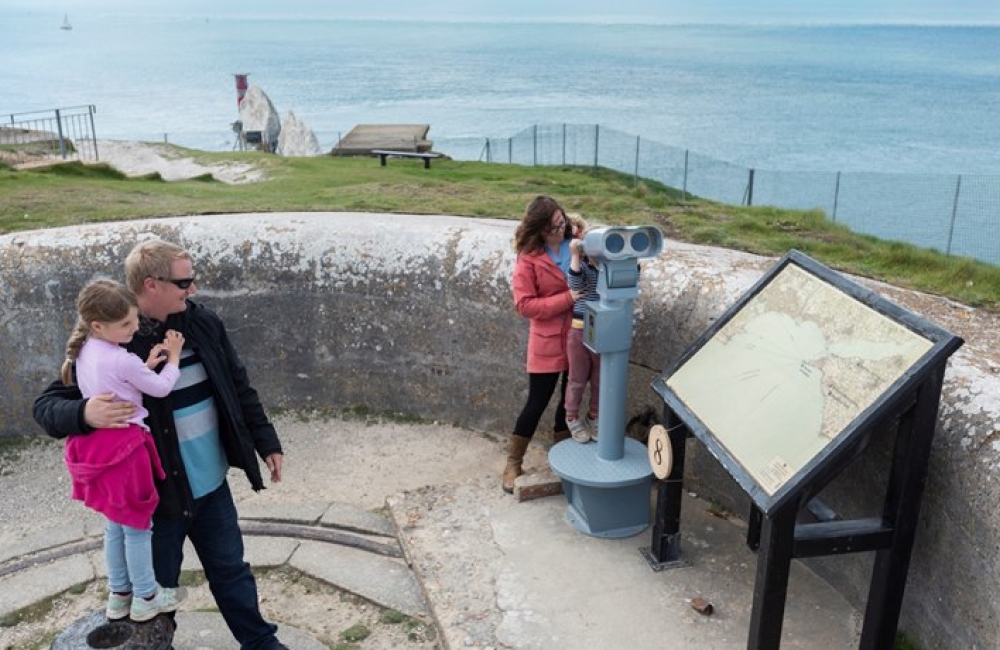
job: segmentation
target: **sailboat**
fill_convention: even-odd
[[[68,20],[68,15],[64,14],[64,20],[60,28],[60,29],[65,30],[72,30],[72,26]]]

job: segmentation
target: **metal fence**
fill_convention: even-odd
[[[696,197],[736,205],[768,205],[782,208],[822,210],[830,219],[857,232],[1000,265],[1000,176],[986,175],[903,174],[868,172],[823,172],[766,170],[749,168],[597,125],[534,125],[509,138],[438,138],[435,145],[455,159],[527,165],[565,165],[603,167],[632,175],[637,184],[641,177],[655,180]],[[94,105],[6,115],[0,121],[0,160],[16,165],[70,159],[99,162],[94,116]]]
[[[957,256],[966,256],[1000,266],[1000,176],[980,175],[904,174],[865,172],[821,172],[764,170],[745,167],[596,125],[535,125],[509,138],[436,140],[438,147],[458,159],[529,165],[563,165],[605,167],[640,178],[655,180],[697,197],[735,205],[768,205],[782,208],[822,210],[830,219],[860,233],[869,234],[885,240],[901,241]]]
[[[69,160],[74,159],[95,162],[99,161],[94,123],[95,106],[89,105],[5,115],[0,122],[0,160],[15,165],[49,162],[53,160]]]

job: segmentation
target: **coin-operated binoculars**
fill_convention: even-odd
[[[583,251],[599,269],[598,290],[600,301],[585,303],[583,339],[586,346],[600,356],[598,440],[596,445],[566,440],[552,447],[548,459],[553,470],[562,480],[563,491],[568,500],[567,519],[575,528],[589,535],[611,538],[628,537],[642,532],[649,524],[652,475],[646,448],[636,440],[625,437],[629,350],[632,342],[633,318],[632,302],[638,295],[639,259],[658,257],[663,247],[662,233],[654,226],[598,228],[587,232],[583,240]]]

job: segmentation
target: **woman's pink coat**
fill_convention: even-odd
[[[514,268],[512,284],[516,310],[523,317],[529,319],[529,336],[527,350],[527,372],[532,373],[548,373],[561,372],[567,369],[566,343],[572,320],[573,299],[568,287],[565,275],[544,250],[519,254]]]

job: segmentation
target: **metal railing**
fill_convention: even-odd
[[[632,175],[635,185],[642,179],[650,179],[678,189],[687,195],[735,205],[768,205],[781,208],[822,210],[828,218],[857,232],[1000,265],[1000,176],[855,172],[788,171],[749,168],[598,125],[534,125],[509,138],[505,138],[437,138],[437,147],[456,159],[527,165],[561,165],[603,167]],[[91,105],[4,115],[0,121],[0,160],[16,165],[60,159],[99,160],[94,122],[95,106]]]
[[[4,115],[0,121],[0,161],[15,165],[49,162],[53,160],[83,160],[91,162],[99,162],[94,121],[95,107],[91,105]]]
[[[932,249],[954,256],[966,256],[1000,266],[1000,176],[978,175],[910,174],[863,172],[780,171],[749,168],[597,125],[557,125],[535,125],[508,138],[493,138],[437,139],[437,146],[457,159],[528,165],[562,165],[604,167],[632,175],[636,185],[642,178],[658,181],[692,196],[735,205],[767,205],[783,208],[823,211],[829,219],[848,226],[852,231]]]

